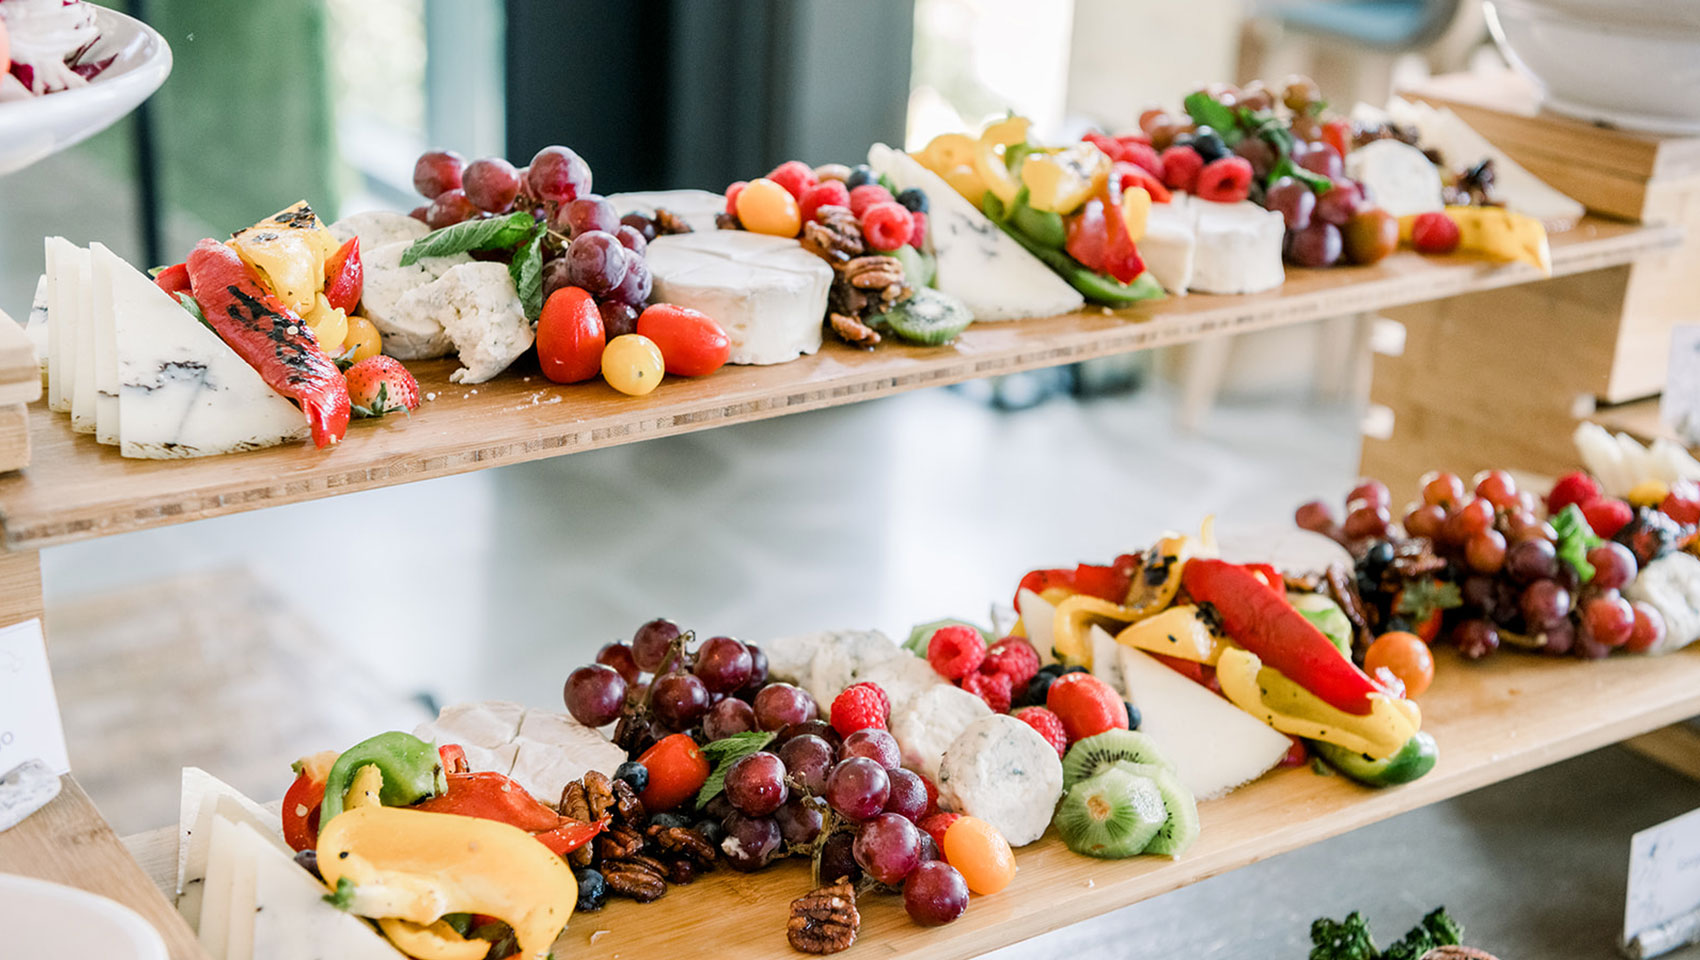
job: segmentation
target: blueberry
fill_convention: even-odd
[[[1194,132],[1192,137],[1191,146],[1206,164],[1227,156],[1229,152],[1221,137],[1212,129],[1206,126],[1200,126]]]
[[[1063,672],[1066,674],[1073,673],[1088,673],[1089,671],[1086,667],[1077,665],[1066,668]]]
[[[1041,670],[1027,685],[1021,698],[1020,706],[1044,706],[1048,695],[1048,690],[1056,678],[1056,674]]]
[[[1406,618],[1396,615],[1388,619],[1383,625],[1382,633],[1391,632],[1414,632],[1412,624]]]
[[[649,781],[649,772],[643,764],[637,761],[627,761],[617,766],[613,779],[625,781],[635,793],[642,794],[647,788]]]
[[[705,840],[714,847],[718,849],[725,836],[725,830],[719,819],[706,818],[695,824],[694,829]]]
[[[666,812],[649,815],[648,824],[660,827],[664,829],[677,827],[687,828],[692,825],[688,817],[675,813]]]
[[[1373,577],[1378,577],[1392,562],[1394,558],[1394,550],[1392,544],[1387,541],[1378,541],[1367,550],[1362,562],[1365,573]]]
[[[574,873],[578,889],[577,910],[581,912],[591,912],[601,909],[606,901],[608,891],[606,881],[600,872],[590,867],[576,868]]]
[[[853,167],[846,183],[847,187],[852,190],[860,186],[876,182],[876,178],[869,166],[864,163]]]
[[[908,188],[896,194],[896,201],[910,211],[925,213],[929,212],[929,201],[925,193],[917,188]]]
[[[689,734],[693,741],[700,747],[705,745],[710,741],[703,729],[699,726],[690,729]]]
[[[1039,674],[1049,677],[1053,680],[1064,672],[1065,667],[1059,663],[1053,663],[1040,668]]]
[[[1138,730],[1141,724],[1142,718],[1141,711],[1130,702],[1124,702],[1129,723],[1128,730]]]

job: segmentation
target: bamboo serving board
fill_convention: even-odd
[[[492,382],[472,387],[450,384],[451,360],[412,364],[427,401],[411,416],[356,423],[340,446],[323,452],[305,444],[187,461],[126,460],[35,403],[30,410],[31,466],[19,475],[0,479],[0,518],[7,550],[28,549],[493,467],[882,397],[899,392],[1531,282],[1539,275],[1528,265],[1498,266],[1462,256],[1426,257],[1402,251],[1374,266],[1290,271],[1284,287],[1263,294],[1172,298],[1120,311],[1100,309],[1023,322],[974,325],[951,347],[921,348],[889,343],[867,352],[830,342],[817,355],[770,367],[729,367],[703,380],[670,379],[645,398],[627,398],[599,381],[569,386],[550,384],[528,360]],[[1620,265],[1679,243],[1679,230],[1587,220],[1552,241],[1555,276]]]

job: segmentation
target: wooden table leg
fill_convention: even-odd
[[[208,960],[193,932],[164,895],[156,888],[73,777],[66,776],[60,796],[16,826],[0,834],[0,872],[28,876],[81,888],[113,899],[137,911],[161,933],[173,960]],[[33,551],[0,554],[0,624],[13,624],[43,615],[39,554]]]
[[[1623,745],[1632,751],[1660,765],[1694,780],[1700,781],[1700,730],[1686,724],[1677,724],[1625,741]]]

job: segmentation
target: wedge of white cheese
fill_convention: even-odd
[[[71,323],[74,330],[74,352],[67,358],[75,370],[71,385],[71,415],[73,431],[93,434],[96,429],[95,410],[96,406],[95,349],[92,315],[93,303],[91,281],[92,270],[89,250],[72,246],[69,252],[70,270],[61,272],[61,278],[74,284],[68,295]]]
[[[681,219],[696,232],[711,232],[717,229],[715,219],[717,214],[725,210],[726,202],[724,195],[701,190],[681,189],[673,190],[610,194],[606,199],[613,204],[621,216],[636,213],[653,218],[656,208],[664,208]]]
[[[1345,175],[1362,183],[1370,200],[1396,218],[1444,209],[1440,171],[1421,150],[1398,140],[1382,138],[1355,148],[1345,157]]]
[[[94,361],[96,440],[101,443],[115,445],[120,442],[120,413],[118,368],[116,355],[115,304],[113,292],[113,280],[118,271],[129,269],[128,265],[103,245],[97,242],[90,245],[92,311],[91,315]]]
[[[833,268],[791,239],[733,230],[718,230],[659,237],[647,247],[647,258],[653,277],[652,300],[693,308],[716,320],[731,340],[730,364],[780,364],[817,351],[821,347],[828,291],[833,279]]]
[[[928,225],[931,245],[937,260],[936,288],[961,300],[979,321],[1004,321],[1061,314],[1079,309],[1085,301],[1081,294],[1009,236],[944,181],[907,154],[883,144],[873,144],[867,158],[873,171],[888,176],[899,189],[918,188],[928,195],[930,206]]]
[[[529,349],[536,338],[510,273],[504,263],[474,262],[449,267],[438,279],[409,291],[398,300],[393,316],[416,317],[422,327],[428,322],[438,325],[457,351],[462,366],[449,377],[453,383],[480,384],[497,376]]]
[[[384,353],[401,360],[431,359],[452,353],[455,346],[438,319],[416,307],[404,310],[399,303],[407,294],[436,280],[454,266],[471,263],[471,257],[465,253],[442,257],[427,257],[405,267],[400,264],[402,256],[411,244],[412,240],[400,240],[366,249],[362,242],[362,260],[365,273],[360,311],[377,327],[382,337]]]
[[[191,927],[197,927],[202,914],[214,822],[218,819],[250,824],[267,837],[278,838],[282,832],[280,818],[219,779],[198,768],[186,766],[182,771],[176,887],[176,905]],[[273,839],[281,847],[281,839]]]
[[[1252,202],[1222,203],[1201,200],[1195,197],[1190,202],[1197,212],[1197,235],[1193,276],[1189,284],[1193,291],[1217,294],[1240,294],[1260,292],[1281,286],[1284,281],[1282,250],[1285,227],[1281,213],[1265,209]]]
[[[118,400],[118,441],[122,455],[135,458],[160,459],[189,458],[272,446],[304,438],[309,430],[300,410],[265,383],[261,376],[216,335],[143,274],[100,247],[110,285]]]
[[[74,377],[74,364],[68,364],[66,360],[74,355],[75,331],[71,315],[74,278],[65,275],[70,268],[73,246],[62,237],[47,237],[44,241],[48,312],[47,395],[49,409],[58,413],[70,413],[71,381]]]
[[[1153,204],[1150,209],[1145,234],[1136,245],[1146,267],[1167,292],[1183,297],[1192,283],[1197,243],[1198,215],[1188,194],[1175,192],[1170,203]]]
[[[485,701],[445,706],[436,719],[420,725],[413,732],[420,739],[439,745],[452,743],[462,746],[472,771],[493,771],[511,777],[536,798],[548,804],[557,803],[567,783],[581,778],[588,769],[610,774],[627,759],[625,753],[597,731],[578,723],[566,714],[543,710],[530,710],[509,701]]]
[[[50,340],[50,333],[47,278],[45,272],[39,279],[25,324],[24,331],[30,341],[44,381],[48,371]]]

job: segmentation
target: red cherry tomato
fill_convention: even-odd
[[[636,332],[652,341],[661,351],[667,373],[682,376],[705,376],[713,373],[725,364],[730,355],[731,343],[725,332],[717,322],[703,313],[689,308],[663,303],[647,307],[638,318]]]
[[[600,373],[602,352],[606,342],[600,311],[592,296],[583,289],[568,286],[558,289],[551,295],[541,311],[536,337],[536,345],[542,373],[550,380],[559,383],[576,383],[591,379]]]
[[[688,734],[680,733],[663,738],[642,755],[639,760],[649,772],[649,783],[640,798],[646,811],[657,812],[673,809],[692,797],[700,790],[710,774],[710,765],[700,748]]]
[[[284,839],[292,850],[298,851],[315,848],[319,831],[320,809],[326,786],[325,780],[314,780],[308,771],[302,771],[286,792],[280,810]]]
[[[1343,119],[1333,119],[1322,123],[1321,137],[1322,141],[1332,146],[1343,159],[1351,149],[1352,133],[1352,127],[1351,122]]]

